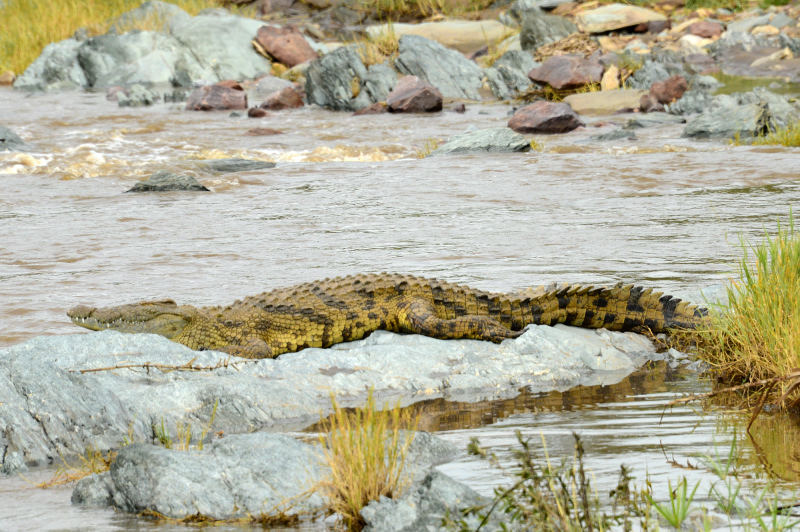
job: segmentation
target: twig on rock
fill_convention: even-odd
[[[243,364],[257,362],[254,360],[242,360],[232,361],[232,356],[225,359],[220,359],[216,364],[208,366],[199,365],[195,363],[197,356],[182,365],[172,365],[147,362],[142,364],[122,364],[106,367],[75,370],[70,370],[70,372],[78,372],[82,374],[105,371],[111,371],[121,369],[144,369],[149,373],[150,369],[156,369],[164,373],[176,371],[212,371],[218,369],[226,369],[231,368],[239,371],[239,365]]]

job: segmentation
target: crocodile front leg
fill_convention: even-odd
[[[450,319],[442,319],[437,316],[434,304],[422,298],[417,298],[412,300],[400,302],[400,321],[403,332],[415,333],[439,339],[471,339],[487,341],[498,343],[505,339],[516,338],[522,335],[524,331],[512,331],[490,317],[468,315]]]
[[[218,349],[217,350],[234,356],[252,359],[270,358],[274,358],[273,353],[273,349],[263,340],[259,338],[251,338],[244,343],[235,345],[231,344]]]

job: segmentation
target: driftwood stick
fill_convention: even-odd
[[[257,361],[251,360],[245,360],[231,361],[232,356],[225,359],[221,359],[214,365],[209,366],[195,365],[196,357],[181,365],[172,365],[147,362],[142,364],[120,364],[106,367],[75,370],[70,370],[70,372],[78,372],[82,374],[123,369],[144,369],[149,373],[149,369],[156,369],[164,373],[175,371],[211,371],[222,368],[226,369],[231,368],[239,370],[238,365],[246,363],[252,363]]]

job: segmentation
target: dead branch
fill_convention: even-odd
[[[253,360],[240,360],[232,361],[232,356],[225,359],[220,359],[215,365],[206,366],[195,364],[196,357],[181,365],[172,365],[147,362],[142,364],[120,364],[106,367],[75,370],[70,370],[70,372],[78,372],[82,374],[123,369],[144,369],[148,374],[151,369],[159,370],[163,373],[167,373],[175,371],[189,371],[193,372],[208,371],[213,371],[219,369],[226,369],[231,368],[239,371],[239,364],[253,363],[257,361]]]

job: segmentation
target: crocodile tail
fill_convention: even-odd
[[[550,325],[560,323],[594,329],[605,328],[618,331],[626,331],[641,328],[649,328],[654,334],[674,328],[694,329],[708,322],[707,310],[677,298],[649,289],[620,283],[612,287],[599,287],[576,285],[563,285],[553,288],[534,291],[531,296],[520,299],[518,304],[527,323]]]

